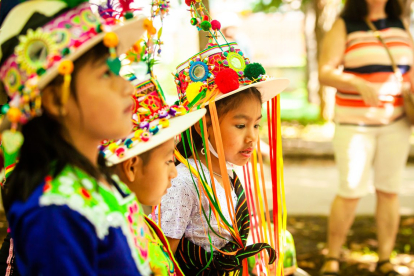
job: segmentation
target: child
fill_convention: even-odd
[[[250,223],[244,190],[233,170],[233,165],[242,166],[248,162],[256,145],[258,137],[262,103],[274,97],[288,85],[287,79],[269,79],[265,74],[263,67],[256,63],[250,64],[234,42],[224,45],[209,44],[207,48],[177,67],[176,81],[179,93],[180,103],[190,106],[209,104],[205,124],[196,125],[192,128],[191,135],[185,136],[178,147],[183,158],[177,155],[182,164],[177,166],[178,177],[172,180],[172,186],[162,200],[161,207],[161,227],[168,240],[178,262],[185,275],[238,275],[243,272],[242,264],[245,259],[267,249],[269,256],[269,263],[273,263],[276,257],[275,252],[268,244],[260,243],[246,246]],[[158,221],[158,210],[153,220]],[[208,149],[213,156],[209,157]],[[204,185],[211,182],[211,186]]]
[[[22,2],[10,12],[4,21],[0,38],[1,51],[0,76],[4,83],[4,88],[11,100],[6,116],[11,123],[11,130],[5,130],[2,134],[3,149],[10,154],[19,151],[19,161],[7,181],[3,194],[4,205],[11,230],[19,273],[23,275],[151,275],[145,252],[146,240],[140,234],[145,225],[131,207],[137,204],[136,198],[123,183],[109,176],[102,157],[98,157],[98,146],[104,138],[118,139],[128,134],[132,126],[130,119],[132,109],[131,96],[133,89],[130,83],[119,76],[120,62],[118,55],[125,52],[139,39],[144,30],[143,19],[134,19],[130,10],[125,6],[118,24],[106,25],[92,13],[89,3],[80,1],[38,1]]]
[[[131,135],[121,141],[105,141],[101,150],[112,167],[114,172],[136,195],[140,203],[149,206],[155,206],[159,204],[163,195],[171,185],[171,179],[178,175],[174,165],[173,152],[175,147],[174,138],[186,129],[190,127],[204,116],[205,109],[197,110],[188,114],[184,107],[169,106],[165,104],[165,100],[158,82],[153,78],[143,81],[133,80],[135,87],[134,100],[135,104],[134,113],[137,120],[135,130]],[[148,241],[148,251],[151,270],[158,275],[183,275],[171,252],[168,242],[157,224],[143,214],[141,206],[137,205],[137,211],[145,219],[146,225],[144,229],[145,237]],[[130,145],[134,137],[140,137],[137,144]],[[141,110],[149,110],[149,113],[142,113]],[[147,141],[144,137],[150,137]]]

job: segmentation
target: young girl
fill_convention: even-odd
[[[275,251],[268,244],[260,243],[246,246],[250,223],[244,190],[233,170],[233,165],[242,166],[248,162],[256,145],[258,137],[262,102],[270,99],[282,91],[289,82],[284,79],[268,79],[264,76],[264,69],[258,64],[250,64],[235,43],[224,45],[209,45],[205,50],[194,56],[177,68],[176,81],[179,92],[180,102],[192,106],[209,104],[205,124],[194,125],[189,136],[184,136],[178,148],[183,158],[177,156],[182,163],[177,166],[178,177],[172,180],[172,186],[162,200],[160,214],[161,227],[168,239],[177,260],[185,275],[238,275],[243,271],[242,264],[244,259],[267,249],[269,256],[269,264],[275,261]],[[231,191],[225,189],[230,178]],[[211,150],[211,159],[207,158],[207,149]],[[226,170],[221,166],[220,161],[226,163]],[[203,186],[202,181],[213,184]],[[157,210],[154,220],[159,220]],[[242,71],[250,80],[242,77]]]
[[[125,10],[119,25],[105,25],[91,11],[89,3],[39,0],[21,3],[10,12],[3,23],[0,38],[1,52],[0,75],[6,91],[11,99],[6,117],[12,124],[12,129],[2,132],[2,141],[5,151],[12,153],[20,150],[18,163],[8,179],[3,195],[4,205],[12,234],[19,272],[24,275],[148,275],[152,273],[147,262],[145,238],[140,235],[144,225],[132,207],[137,204],[136,197],[117,178],[112,179],[106,171],[102,156],[98,157],[98,147],[103,139],[118,139],[128,134],[132,127],[130,119],[132,109],[131,96],[133,89],[130,83],[119,76],[120,62],[117,56],[127,50],[138,40],[143,32],[143,20],[133,18],[131,11]]]
[[[178,175],[173,160],[173,154],[175,147],[174,137],[190,127],[204,116],[205,109],[197,110],[188,114],[184,107],[170,106],[166,105],[161,89],[156,79],[150,78],[144,81],[132,80],[135,87],[134,99],[135,105],[133,118],[138,118],[140,123],[137,122],[134,132],[126,138],[118,141],[105,141],[101,151],[112,166],[112,170],[136,195],[140,203],[149,206],[155,206],[159,204],[162,196],[166,194],[167,190],[171,185],[171,180]],[[158,275],[184,275],[177,264],[171,251],[167,240],[156,223],[144,215],[142,208],[139,204],[135,207],[140,215],[145,219],[144,235],[148,241],[148,252],[151,270]],[[151,110],[144,114],[140,110]],[[148,141],[144,137],[149,137]],[[148,107],[151,102],[151,108]],[[157,118],[152,120],[148,118]]]

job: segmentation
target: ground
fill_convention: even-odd
[[[298,265],[312,276],[317,276],[324,260],[324,256],[326,253],[325,244],[327,228],[327,216],[290,216],[288,219],[288,229],[292,234],[295,240]],[[375,222],[373,216],[358,216],[348,236],[347,242],[344,247],[342,261],[342,271],[341,276],[365,276],[374,275],[375,264],[377,260],[375,252],[377,245],[375,231]],[[392,262],[396,265],[396,269],[403,275],[414,275],[414,217],[402,217]]]

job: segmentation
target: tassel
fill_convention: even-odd
[[[59,65],[58,70],[59,74],[63,75],[63,81],[61,95],[61,104],[64,105],[66,104],[70,94],[70,86],[72,78],[71,75],[74,69],[74,66],[72,61],[68,60],[63,60]]]

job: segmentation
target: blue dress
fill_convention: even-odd
[[[113,190],[102,185],[79,169],[67,166],[59,176],[40,185],[30,196],[26,202],[15,202],[7,214],[16,253],[16,260],[19,271],[22,275],[117,275],[151,275],[148,258],[148,242],[143,236],[145,222],[142,209],[133,193],[114,176]]]

